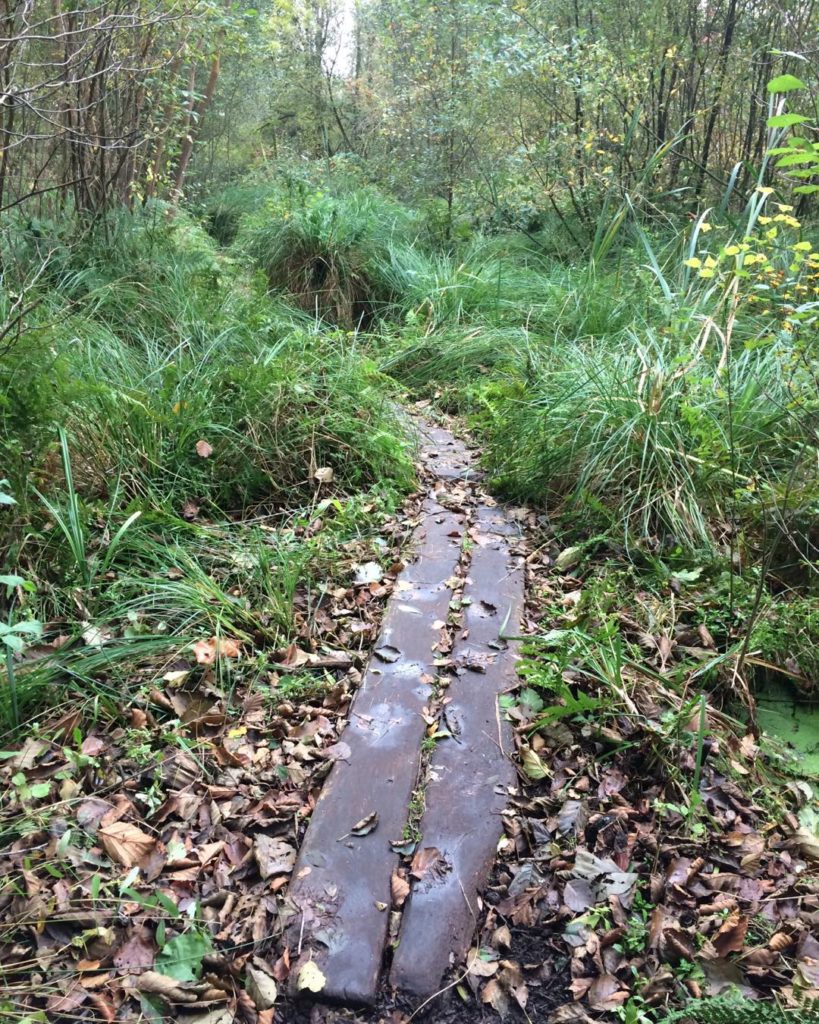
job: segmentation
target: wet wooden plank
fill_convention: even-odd
[[[501,635],[518,635],[523,608],[524,572],[521,558],[510,553],[508,538],[518,531],[499,508],[481,507],[472,533],[475,543],[464,599],[471,599],[464,612],[465,637],[455,642],[454,658],[464,669],[450,684],[447,723],[454,736],[439,742],[430,761],[426,791],[426,808],[421,821],[421,851],[438,851],[425,858],[432,865],[413,886],[403,917],[399,943],[393,959],[390,980],[394,986],[415,997],[426,998],[438,991],[448,966],[464,961],[479,917],[477,899],[488,878],[502,831],[501,813],[505,805],[507,787],[515,783],[515,771],[507,755],[511,749],[511,731],[498,712],[497,696],[515,684],[516,643],[502,641]]]
[[[296,978],[305,961],[313,959],[327,981],[316,998],[350,1004],[374,1003],[389,922],[390,878],[399,860],[389,841],[402,838],[411,797],[417,782],[425,726],[421,711],[431,695],[427,679],[435,675],[433,647],[441,631],[431,628],[436,619],[446,619],[452,593],[447,584],[459,563],[465,515],[445,509],[432,498],[427,498],[414,542],[415,557],[400,575],[385,615],[381,635],[352,706],[350,720],[340,739],[351,748],[348,760],[336,762],[322,791],[301,848],[287,899],[293,914],[287,929],[287,941],[296,963],[290,977]],[[355,823],[377,814],[377,826],[365,835],[349,835]]]
[[[423,423],[418,425],[419,434],[424,443],[421,452],[421,460],[428,470],[444,481],[475,483],[484,478],[484,473],[474,468],[472,454],[464,443],[446,430],[431,423]]]

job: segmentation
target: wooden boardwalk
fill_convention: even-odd
[[[523,601],[523,561],[509,551],[516,528],[499,507],[477,494],[468,449],[444,430],[428,426],[422,433],[422,459],[435,477],[412,541],[409,561],[396,583],[374,653],[355,698],[342,740],[350,749],[349,757],[333,765],[302,844],[288,895],[290,916],[286,932],[296,979],[309,961],[324,980],[314,998],[351,1005],[372,1005],[385,982],[415,997],[425,998],[437,990],[448,967],[462,962],[475,930],[479,894],[486,880],[502,830],[500,814],[515,774],[508,757],[510,738],[497,708],[497,696],[515,683],[515,644],[503,638],[518,635]],[[384,977],[385,949],[397,926],[390,882],[398,867],[413,793],[420,785],[426,794],[418,848],[426,868],[417,872],[404,905],[390,972]],[[421,750],[427,727],[424,716],[440,672],[449,678],[445,719],[448,736],[438,740],[423,773]],[[437,643],[455,597],[459,573],[467,575],[459,599],[463,614],[446,670]]]

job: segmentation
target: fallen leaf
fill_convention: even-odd
[[[100,823],[101,819],[113,809],[113,805],[109,802],[96,797],[90,797],[80,803],[76,810],[76,817],[78,825],[82,828],[89,831],[94,831]]]
[[[580,560],[584,549],[580,546],[574,546],[565,549],[559,553],[555,560],[555,568],[559,571],[565,571],[576,565]]]
[[[275,980],[260,969],[249,964],[246,969],[246,981],[245,988],[257,1010],[264,1010],[272,1008],[275,1004],[278,996],[278,989]]]
[[[112,640],[113,635],[109,630],[105,630],[87,623],[83,623],[85,627],[82,634],[82,638],[88,646],[101,648],[106,643]]]
[[[355,582],[362,585],[380,582],[383,575],[382,567],[376,561],[369,561],[358,565],[355,567]]]
[[[316,469],[313,475],[315,480],[320,484],[324,484],[332,482],[334,475],[334,470],[330,467],[321,467]]]
[[[537,781],[549,777],[551,773],[536,752],[527,746],[523,748],[521,758],[524,772],[530,778]]]
[[[569,1003],[557,1008],[549,1018],[548,1024],[591,1024],[592,1020],[583,1008],[577,1003]]]
[[[374,653],[378,659],[386,663],[395,663],[401,658],[401,651],[390,645],[385,645],[374,650]]]
[[[292,872],[296,858],[296,850],[284,840],[263,835],[257,835],[254,841],[254,855],[258,865],[261,876],[265,880],[275,875],[288,874]]]
[[[600,1010],[614,1010],[623,1003],[628,996],[628,992],[620,988],[620,983],[617,978],[609,974],[602,974],[593,981],[588,991],[588,999],[590,1007]]]
[[[47,1000],[46,1007],[50,1015],[70,1015],[86,1001],[87,993],[81,986],[73,982],[65,993],[51,995]]]
[[[601,858],[582,848],[577,851],[573,874],[577,877],[584,878],[592,883],[598,902],[603,902],[610,896],[622,896],[627,894],[637,882],[639,876],[635,873],[621,870],[614,861],[609,858]]]
[[[129,823],[119,821],[100,828],[98,832],[98,837],[105,851],[112,860],[121,865],[128,868],[137,865],[152,852],[156,845],[156,840]]]
[[[413,858],[410,868],[410,873],[413,878],[420,881],[431,871],[436,870],[440,870],[439,863],[442,867],[444,863],[439,849],[432,847],[426,847],[417,850]]]
[[[564,902],[569,909],[576,913],[580,913],[595,905],[595,896],[590,883],[584,879],[571,879],[566,883],[563,896]]]
[[[341,760],[346,761],[350,759],[352,752],[350,746],[343,741],[339,741],[325,748],[321,752],[328,760],[335,761]]]
[[[125,971],[142,970],[152,967],[154,963],[157,947],[150,932],[144,926],[136,926],[132,935],[119,949],[115,955],[113,961],[115,966]]]
[[[402,907],[410,891],[410,885],[403,877],[396,872],[391,877],[391,897],[393,906],[396,908]]]
[[[721,958],[725,958],[729,952],[739,952],[743,948],[749,924],[749,918],[735,910],[725,920],[713,940],[714,947]]]
[[[490,1005],[502,1018],[508,1015],[511,1010],[511,1003],[502,986],[493,978],[484,986],[480,997],[482,1002]]]
[[[215,663],[217,656],[229,658],[239,658],[241,653],[240,645],[234,638],[212,637],[197,642],[193,645],[193,649],[197,663],[207,665]]]
[[[274,657],[277,662],[282,665],[287,667],[294,668],[300,667],[309,662],[309,655],[297,647],[295,643],[291,643],[283,652],[278,652]]]
[[[492,960],[486,960],[477,955],[477,951],[472,951],[473,955],[468,958],[467,965],[467,972],[474,977],[485,978],[490,978],[498,972],[499,968],[499,962]]]
[[[327,982],[325,977],[314,961],[309,960],[300,968],[297,978],[297,989],[300,991],[309,991],[315,993],[321,992]]]
[[[91,757],[96,757],[106,748],[106,742],[99,737],[91,735],[85,738],[82,743],[81,748],[82,754]]]
[[[371,812],[355,824],[350,830],[350,834],[354,836],[364,836],[369,834],[377,828],[378,820],[378,816],[377,812]]]
[[[170,976],[154,971],[146,971],[132,977],[131,984],[141,993],[160,996],[171,1003],[180,1004],[191,1004],[207,1000],[227,1000],[227,993],[221,990],[212,988],[207,982],[191,982],[178,980]]]

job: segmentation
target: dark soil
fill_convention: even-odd
[[[274,1024],[408,1024],[410,1019],[428,1024],[498,1024],[499,1016],[494,1008],[471,997],[472,987],[467,980],[453,986],[451,980],[445,983],[452,986],[421,1010],[402,1000],[395,1000],[385,996],[375,1009],[356,1011],[317,1004],[288,1002],[279,1008]],[[521,965],[529,993],[525,1013],[513,1002],[505,1019],[508,1024],[544,1024],[553,1011],[570,1000],[568,989],[570,978],[568,957],[555,949],[555,936],[547,929],[517,927],[511,930],[512,942],[507,958]],[[457,990],[461,987],[471,994],[467,1001]]]

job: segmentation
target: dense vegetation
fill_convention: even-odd
[[[542,633],[529,649],[525,671],[529,712],[603,728],[623,712],[622,688],[656,687],[668,732],[648,738],[659,770],[675,780],[681,748],[696,745],[699,780],[705,732],[730,746],[753,732],[767,758],[765,779],[752,782],[772,821],[790,813],[815,859],[817,748],[819,476],[819,254],[813,196],[819,188],[816,52],[801,52],[818,27],[812,3],[595,3],[364,0],[339,8],[330,0],[248,6],[130,2],[120,6],[8,5],[0,15],[0,651],[0,726],[10,753],[80,706],[75,738],[98,726],[113,730],[202,642],[225,692],[273,694],[269,674],[314,640],[314,598],[348,583],[414,488],[413,440],[399,402],[419,399],[469,425],[494,493],[536,510],[550,567],[580,581],[564,598],[538,592]],[[10,842],[48,824],[54,791],[18,770],[11,777],[0,826]],[[669,815],[700,839],[707,817],[689,778]],[[803,716],[791,748],[756,731],[760,723],[782,734],[780,700]],[[563,677],[580,666],[588,687],[582,700]],[[619,1016],[635,1022],[656,1011],[631,1001]],[[297,699],[311,688],[290,679]]]

